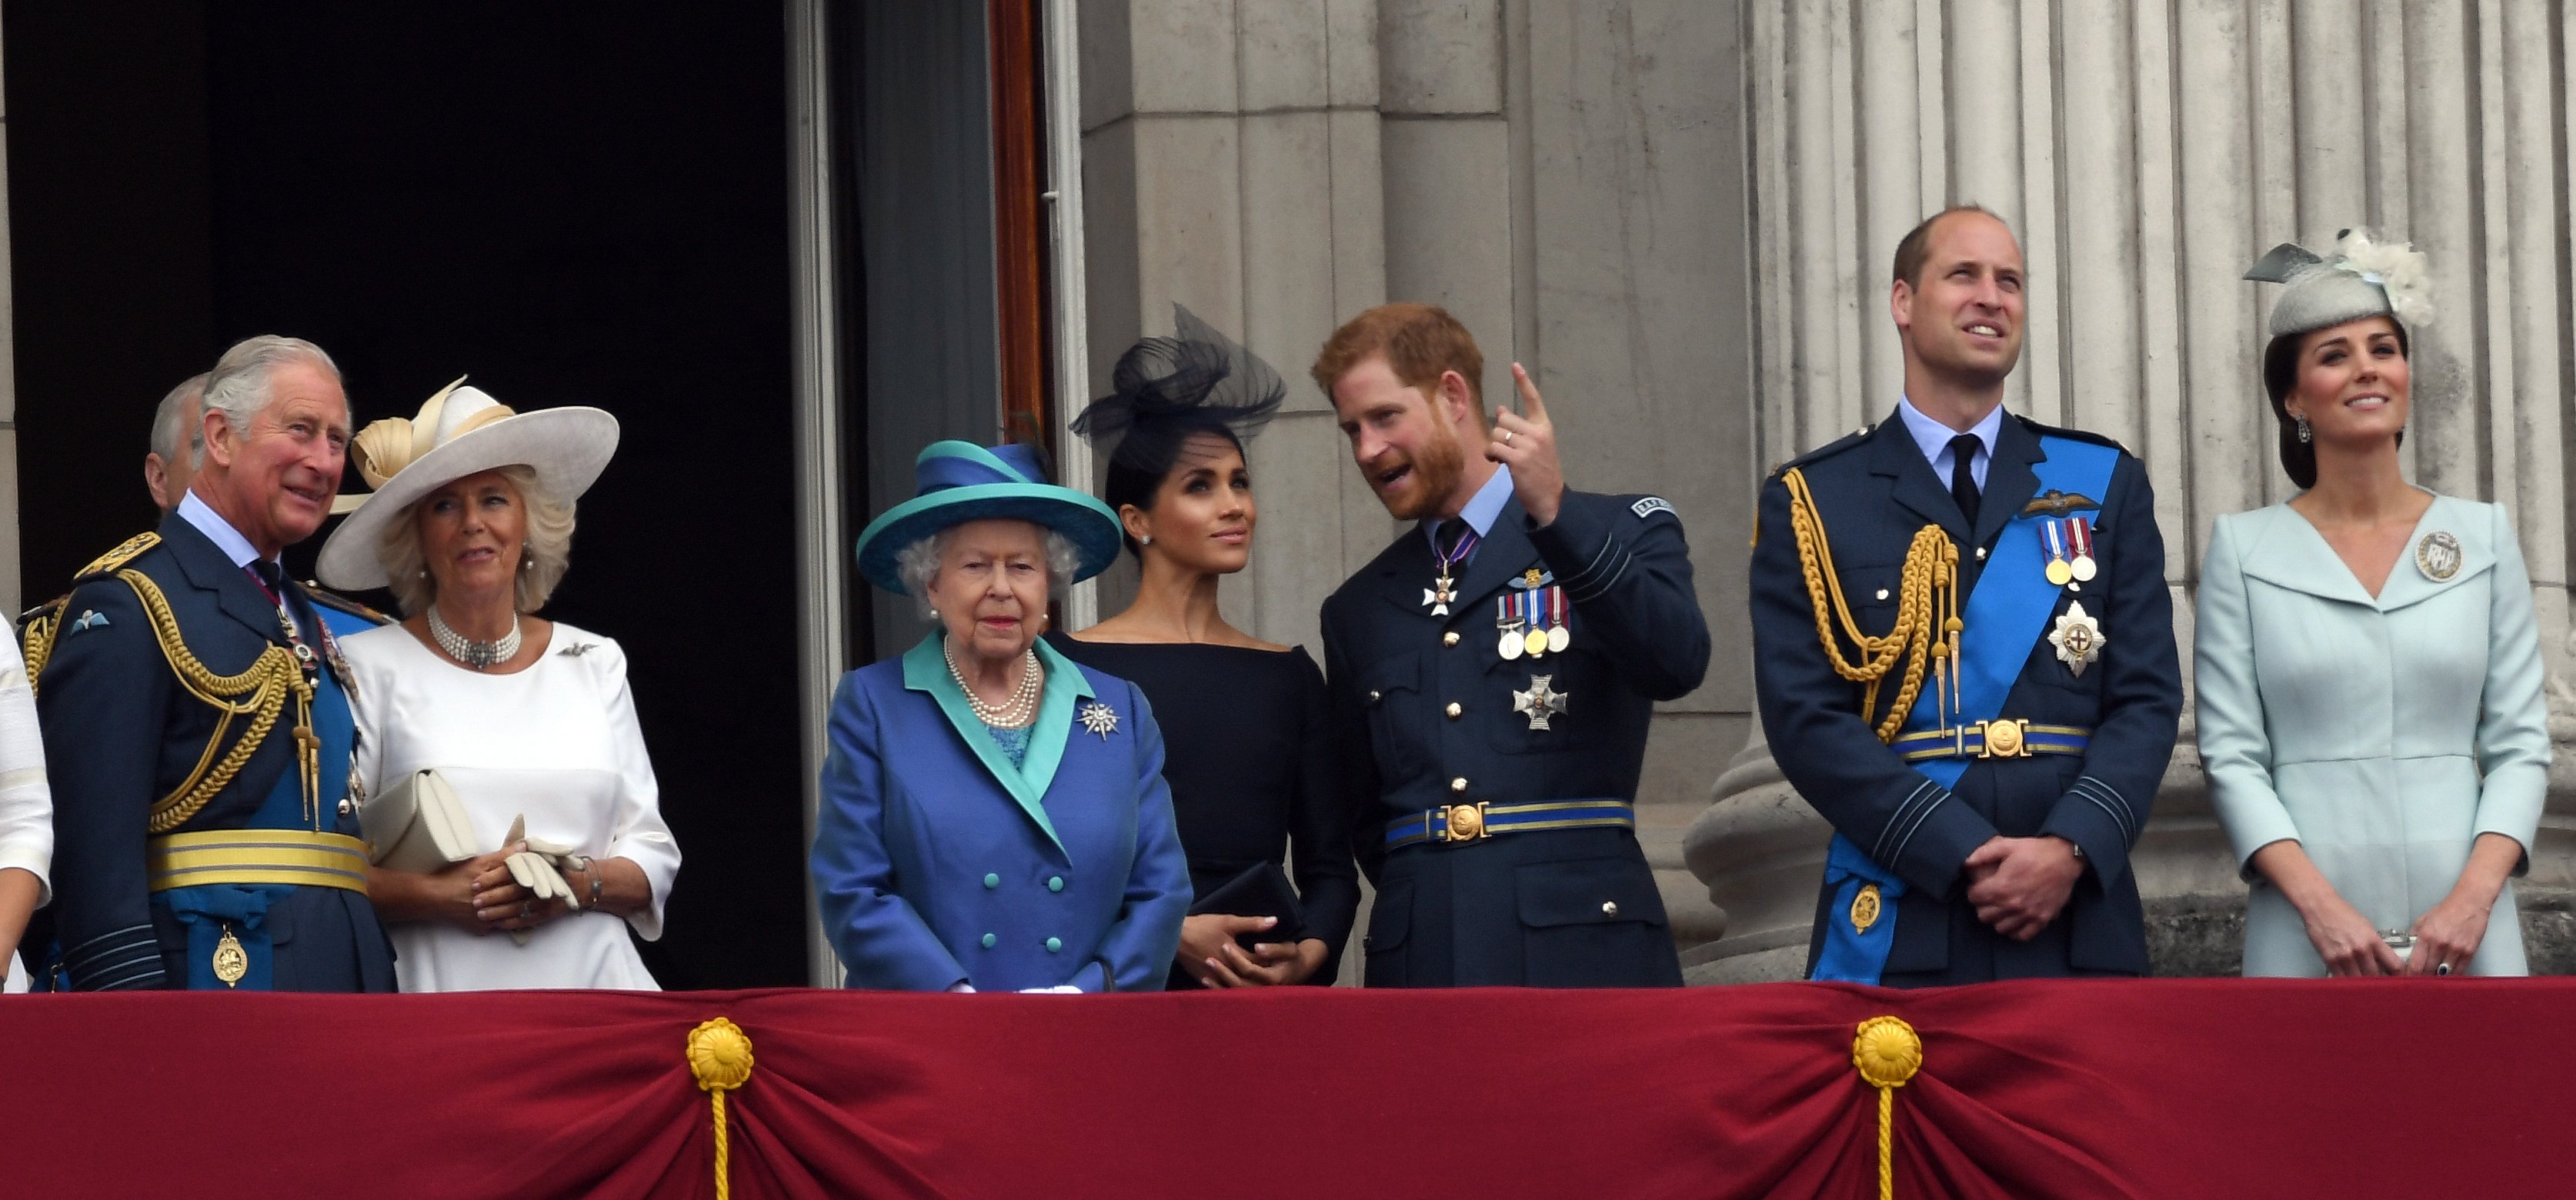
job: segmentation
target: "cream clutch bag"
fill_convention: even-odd
[[[472,827],[460,798],[434,768],[425,768],[407,774],[382,793],[369,799],[361,811],[361,828],[373,863],[387,868],[428,874],[478,855]]]

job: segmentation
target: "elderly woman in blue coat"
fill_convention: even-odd
[[[961,991],[1101,992],[1162,987],[1192,892],[1163,771],[1164,744],[1142,694],[1127,682],[1077,666],[1041,640],[1050,590],[1094,575],[1116,558],[1121,528],[1107,508],[1089,495],[1049,484],[1028,448],[939,441],[916,459],[917,495],[874,520],[857,543],[860,570],[874,584],[913,595],[938,628],[903,656],[848,673],[834,695],[812,867],[822,918],[852,987]]]

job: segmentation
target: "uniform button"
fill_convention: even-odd
[[[1060,939],[1055,937],[1049,937],[1045,943],[1046,950],[1050,953],[1055,953],[1060,951],[1062,943]]]
[[[1450,784],[1450,789],[1453,793],[1462,794],[1468,789],[1468,780],[1463,777],[1455,777]]]
[[[1884,601],[1888,599],[1890,594],[1888,589],[1882,588],[1876,591],[1875,598],[1880,601]]]
[[[1050,892],[1062,892],[1064,885],[1064,880],[1059,876],[1049,877],[1047,882],[1047,886]]]
[[[1453,702],[1446,706],[1445,713],[1449,719],[1455,720],[1461,717],[1463,709],[1459,703]]]
[[[998,887],[1000,880],[999,874],[989,873],[984,876],[982,881],[984,886],[988,889],[994,889]]]
[[[1988,554],[1987,548],[1981,546],[1977,548],[1975,556],[1978,560],[1982,561],[1986,559]]]
[[[1618,906],[1615,901],[1606,901],[1601,905],[1601,910],[1605,915],[1614,917],[1618,914],[1619,910]]]
[[[993,933],[988,932],[983,934],[980,940],[981,946],[988,949],[994,947],[997,943],[997,936]]]
[[[1372,704],[1378,703],[1382,695],[1378,690],[1373,690],[1368,693],[1368,702]]]
[[[1450,631],[1443,634],[1443,647],[1453,647],[1457,645],[1461,636],[1455,631]]]

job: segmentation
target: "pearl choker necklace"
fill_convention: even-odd
[[[985,703],[967,683],[948,646],[943,645],[943,657],[955,683],[963,694],[976,718],[990,727],[1007,729],[1023,727],[1033,720],[1042,685],[1042,669],[1033,647],[1023,652],[1021,679],[1009,700],[998,706]]]
[[[479,641],[467,638],[445,623],[436,607],[433,603],[426,611],[427,625],[443,652],[453,659],[477,671],[488,671],[491,667],[514,658],[522,644],[522,631],[518,616],[514,612],[509,632],[499,640]]]

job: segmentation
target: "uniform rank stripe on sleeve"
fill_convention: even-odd
[[[1583,581],[1591,578],[1618,544],[1616,537],[1605,536],[1602,544],[1596,551],[1595,555],[1583,568],[1558,582],[1571,593]]]
[[[1912,839],[1933,812],[1944,802],[1950,799],[1950,793],[1945,790],[1936,789],[1935,795],[1918,809],[1892,850],[1891,860],[1901,858]]]
[[[153,928],[150,924],[137,924],[101,933],[64,952],[66,964],[94,954],[108,952],[134,944],[138,941],[149,942],[154,941]]]
[[[2112,815],[2125,840],[2134,841],[2136,834],[2135,815],[2125,800],[2115,789],[2089,776],[2079,776],[2070,789],[2091,800]]]
[[[103,978],[86,982],[82,990],[101,991],[132,990],[166,980],[166,975],[155,954],[152,961],[134,966],[110,978]]]
[[[1939,792],[1939,785],[1926,777],[1920,780],[1917,786],[1900,804],[1883,827],[1879,836],[1874,843],[1870,857],[1883,865],[1889,861],[1885,851],[1891,837],[1917,803],[1923,799],[1927,792]]]
[[[1569,590],[1569,594],[1579,602],[1587,602],[1604,594],[1622,577],[1632,558],[1625,550],[1624,545],[1617,545],[1618,555],[1614,568],[1594,585]]]

